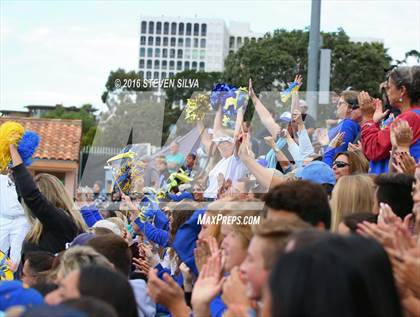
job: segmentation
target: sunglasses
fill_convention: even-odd
[[[333,164],[333,166],[336,166],[338,168],[343,168],[350,165],[351,164],[341,161],[335,161]]]

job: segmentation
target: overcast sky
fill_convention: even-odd
[[[22,110],[24,106],[31,104],[53,105],[58,103],[79,106],[85,103],[91,103],[98,108],[104,109],[100,98],[109,72],[120,67],[129,70],[136,69],[138,62],[139,28],[139,19],[140,15],[221,18],[227,21],[247,21],[251,23],[251,29],[255,32],[267,32],[278,28],[293,29],[301,29],[310,25],[310,12],[311,2],[307,0],[281,1],[226,1],[203,0],[187,1],[90,1],[0,1],[0,108]],[[350,1],[323,0],[321,12],[321,31],[335,31],[341,26],[350,37],[369,37],[383,40],[393,59],[402,59],[407,51],[413,49],[420,50],[420,0],[395,1],[387,0],[368,0]]]

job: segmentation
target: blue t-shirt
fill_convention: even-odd
[[[330,141],[335,137],[338,133],[345,132],[342,145],[334,149],[333,157],[338,153],[342,152],[347,151],[348,143],[354,143],[360,133],[360,128],[359,124],[355,121],[351,119],[345,119],[338,124],[338,125],[333,128],[329,130],[328,134]]]

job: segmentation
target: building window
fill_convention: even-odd
[[[177,70],[182,70],[182,63],[183,62],[179,61],[177,63]]]
[[[162,24],[161,22],[157,22],[156,25],[156,34],[161,34],[162,30]]]
[[[160,50],[161,49],[157,48],[155,50],[155,58],[159,58],[160,56]]]
[[[165,79],[167,75],[166,72],[162,72],[161,74],[161,78],[164,79]]]
[[[183,57],[183,50],[182,49],[178,49],[177,52],[177,57],[178,59],[182,59]]]
[[[184,33],[184,23],[180,23],[179,25],[178,32],[179,35],[183,35]]]
[[[169,72],[169,78],[174,77],[174,73],[173,72]]]
[[[256,38],[254,37],[252,37],[251,40],[252,43],[255,43],[256,42]]]
[[[147,22],[145,21],[144,20],[141,24],[141,34],[146,34],[147,30]]]
[[[141,36],[140,44],[142,45],[146,45],[146,36]]]
[[[154,74],[153,78],[155,79],[159,79],[159,72],[154,72]]]
[[[250,38],[246,37],[244,39],[244,44],[248,44],[249,43],[249,39]]]
[[[153,38],[154,37],[150,36],[148,38],[148,45],[151,46],[153,45]]]
[[[140,48],[140,57],[145,57],[146,49],[144,48]]]
[[[190,68],[190,62],[189,61],[185,61],[184,66],[184,70],[189,70]]]
[[[205,24],[201,24],[201,36],[206,36],[207,34],[207,25]]]
[[[155,60],[154,63],[154,67],[155,69],[159,69],[160,65],[160,64],[159,60]]]
[[[242,44],[242,38],[241,37],[237,37],[237,47],[240,47]]]
[[[156,37],[155,41],[155,45],[158,46],[162,45],[161,44],[161,37]]]
[[[151,79],[152,73],[149,71],[147,71],[146,74],[146,79]]]
[[[190,38],[186,38],[186,42],[184,43],[186,43],[186,47],[191,47],[191,39]]]
[[[169,38],[165,37],[163,39],[163,46],[168,46],[168,39]]]
[[[152,67],[152,60],[147,60],[147,69],[151,69]]]
[[[176,30],[177,26],[175,22],[174,21],[171,25],[171,35],[175,35],[176,34]]]
[[[168,56],[168,50],[167,49],[163,49],[162,52],[162,58],[167,58]]]
[[[163,69],[167,69],[167,61],[162,61],[161,69],[162,68]]]
[[[139,68],[142,68],[140,69],[144,68],[145,64],[145,60],[144,59],[140,59],[139,64]]]
[[[185,52],[185,56],[183,56],[187,59],[190,59],[191,57],[191,51],[190,50],[186,50]]]
[[[194,25],[194,36],[199,36],[199,25],[200,24],[196,23]]]
[[[194,38],[194,48],[198,48],[199,40],[196,38]]]
[[[186,26],[186,33],[187,37],[189,34],[189,36],[191,35],[192,27],[191,23],[187,23]]]
[[[149,23],[149,34],[153,34],[154,32],[154,23],[155,22],[151,21]]]
[[[169,22],[165,22],[164,25],[163,35],[164,33],[165,35],[169,34]]]
[[[170,58],[175,58],[175,49],[170,49]]]
[[[205,48],[206,46],[206,39],[201,39],[200,42],[200,46],[201,48]]]
[[[144,71],[140,71],[139,74],[141,78],[144,78]]]
[[[176,46],[176,38],[174,37],[172,37],[170,41],[170,43],[172,47]]]
[[[192,59],[197,59],[198,57],[198,51],[197,50],[193,50],[192,53]]]
[[[148,48],[147,51],[147,57],[152,57],[153,55],[153,48]]]
[[[229,48],[233,48],[234,46],[235,38],[232,36],[230,36],[229,41]]]
[[[204,71],[205,69],[205,63],[204,62],[200,62],[199,65],[199,71]]]
[[[182,47],[184,43],[183,38],[178,38],[178,46]]]
[[[201,60],[205,59],[205,50],[201,50],[200,53],[200,59],[203,59]]]
[[[197,62],[192,62],[192,70],[197,70]]]
[[[175,66],[175,62],[174,61],[170,61],[169,64],[169,70],[174,70]]]

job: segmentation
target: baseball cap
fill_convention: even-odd
[[[291,122],[292,118],[292,116],[290,112],[286,111],[287,112],[283,112],[279,117],[279,120],[282,121],[289,123]]]
[[[2,281],[0,284],[0,311],[5,311],[9,308],[13,306],[23,306],[27,308],[35,307],[44,303],[42,295],[34,289],[30,288],[19,281]]]
[[[121,231],[118,226],[118,225],[110,221],[106,220],[99,220],[94,224],[93,228],[105,228],[110,230],[114,233],[119,236],[121,236]]]
[[[327,164],[321,161],[313,161],[308,164],[298,169],[296,176],[304,180],[312,181],[312,182],[320,184],[328,184],[335,185],[336,182],[335,175],[331,167]]]
[[[71,243],[69,243],[68,248],[79,245],[82,246],[87,244],[87,242],[97,236],[93,233],[88,233],[84,232],[86,233],[82,233],[75,237]]]

